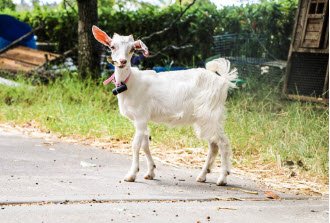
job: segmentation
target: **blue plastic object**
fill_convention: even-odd
[[[185,70],[188,68],[182,67],[166,67],[157,66],[153,67],[153,70],[157,72],[158,74],[158,72],[173,71],[181,70]]]
[[[142,54],[140,55],[135,56],[137,55],[133,55],[132,60],[131,61],[132,65],[139,65],[144,58],[144,57]]]
[[[11,43],[32,30],[32,29],[29,25],[25,23],[20,21],[13,17],[8,15],[0,14],[0,49],[2,49]],[[36,41],[33,34],[31,34],[19,43],[19,45],[21,45],[36,49]]]
[[[115,70],[115,69],[114,65],[109,63],[107,66],[109,70]]]

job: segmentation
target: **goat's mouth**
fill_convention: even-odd
[[[117,61],[112,60],[112,58],[111,57],[107,57],[107,61],[111,64],[112,64],[117,67],[122,68],[123,68],[127,65],[125,64],[127,63],[123,64]]]
[[[113,65],[119,68],[124,68],[126,66],[126,62],[125,64],[115,61],[114,61]]]

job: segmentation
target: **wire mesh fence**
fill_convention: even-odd
[[[214,41],[213,52],[214,54],[228,59],[237,64],[261,64],[270,60],[271,56],[269,52],[265,49],[266,42],[266,38],[262,36],[251,33],[236,33],[234,34],[227,34],[214,36]]]

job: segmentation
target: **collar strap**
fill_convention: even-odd
[[[116,86],[117,87],[122,85],[121,83],[123,82],[117,82],[115,78],[115,73],[113,73],[110,77],[103,82],[103,85],[107,85],[111,82],[115,84]],[[123,83],[127,84],[126,83],[128,82],[131,75],[131,73],[129,73],[128,77],[127,77]]]

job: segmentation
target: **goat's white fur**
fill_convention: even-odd
[[[196,181],[205,182],[206,176],[210,169],[220,148],[222,166],[220,176],[216,185],[226,185],[231,164],[230,160],[231,152],[229,141],[224,131],[225,107],[225,102],[229,88],[234,88],[236,85],[231,82],[237,78],[237,73],[236,69],[230,71],[230,63],[228,60],[221,58],[211,61],[206,64],[206,69],[203,68],[157,73],[151,70],[142,71],[136,68],[132,68],[130,64],[131,55],[128,50],[133,42],[132,38],[115,35],[111,44],[116,46],[122,57],[128,61],[124,68],[115,67],[115,77],[117,81],[124,81],[130,74],[130,78],[127,84],[128,90],[118,95],[118,101],[120,113],[133,121],[136,131],[132,144],[133,152],[133,159],[131,167],[125,178],[126,181],[134,181],[139,170],[139,151],[141,147],[146,154],[148,165],[148,171],[144,179],[153,179],[155,175],[154,171],[155,165],[149,150],[149,135],[147,127],[147,123],[151,121],[159,123],[165,123],[173,126],[180,125],[193,125],[196,133],[199,138],[207,140],[209,144],[209,149],[206,161],[199,176]],[[111,58],[116,61],[120,61],[121,58],[115,58]]]

